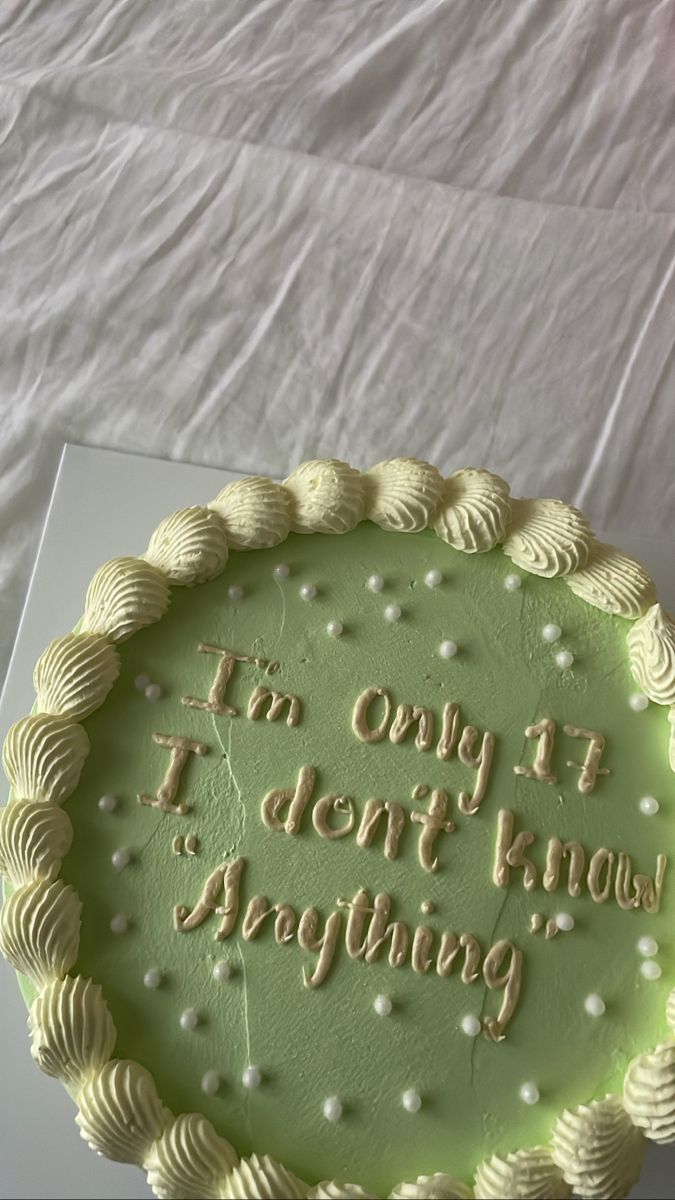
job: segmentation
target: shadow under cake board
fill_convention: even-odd
[[[32,676],[35,661],[50,640],[72,628],[81,616],[86,588],[98,565],[114,556],[142,553],[157,523],[177,508],[210,500],[227,483],[240,473],[66,444],[63,454],[0,703],[0,741],[11,724],[31,709],[34,699]],[[77,1200],[143,1200],[151,1194],[141,1171],[95,1157],[80,1137],[74,1121],[74,1105],[63,1086],[41,1074],[30,1056],[25,1007],[12,969],[0,959],[0,1011],[3,1015],[2,1056],[4,1120],[0,1125],[0,1200],[57,1200],[65,1196]],[[660,597],[667,606],[675,607],[675,557],[672,547],[663,539],[622,535],[619,529],[598,535],[619,545],[644,563],[656,581]],[[675,1200],[675,1147],[650,1147],[640,1183],[630,1195],[636,1200]]]

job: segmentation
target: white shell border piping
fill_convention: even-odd
[[[153,536],[148,558],[112,560],[94,574],[80,631],[67,636],[69,653],[65,662],[62,638],[46,650],[40,661],[44,665],[54,647],[47,702],[10,729],[3,755],[12,788],[9,805],[20,802],[33,805],[22,822],[8,822],[5,832],[16,874],[8,872],[10,892],[22,887],[28,909],[35,894],[35,909],[28,933],[7,924],[7,902],[0,911],[0,951],[23,937],[22,954],[39,978],[37,997],[31,1009],[30,1026],[43,1052],[33,1051],[40,1066],[74,1089],[82,1135],[100,1154],[144,1168],[156,1196],[176,1194],[176,1187],[193,1195],[226,1194],[243,1173],[267,1190],[282,1187],[302,1198],[311,1188],[266,1155],[240,1161],[235,1151],[200,1114],[172,1115],[162,1104],[150,1074],[138,1063],[113,1059],[115,1029],[99,987],[77,975],[70,977],[62,946],[79,942],[80,918],[75,905],[45,907],[45,838],[54,837],[48,879],[54,884],[64,849],[63,832],[55,821],[53,834],[40,811],[62,804],[77,785],[87,734],[74,720],[73,689],[82,684],[81,716],[102,705],[116,673],[114,643],[161,619],[168,604],[170,586],[190,586],[216,577],[225,566],[229,549],[256,549],[281,543],[295,527],[307,532],[345,532],[361,520],[370,519],[386,530],[408,533],[431,527],[458,552],[484,552],[505,540],[514,558],[508,485],[487,471],[454,472],[449,485],[431,465],[412,458],[391,459],[362,474],[332,459],[302,464],[283,484],[255,476],[228,485],[207,508],[183,510],[164,521]],[[523,570],[556,578],[578,571],[597,545],[578,511],[557,501],[518,501],[518,528],[529,540],[517,563]],[[660,1142],[665,1136],[660,1115],[642,1101],[635,1113],[642,1135]],[[565,1178],[583,1170],[571,1146]],[[654,603],[653,586],[647,575],[642,610]],[[304,495],[304,490],[316,477],[324,481],[318,495]],[[523,1189],[531,1183],[528,1153],[523,1153]],[[583,601],[604,608],[596,589],[584,593]],[[643,1054],[628,1067],[627,1082],[649,1057]],[[43,837],[27,837],[27,820],[41,826]],[[454,491],[462,504],[455,521],[451,509]],[[585,1105],[574,1111],[574,1122],[583,1127]],[[617,615],[636,620],[634,593],[630,610]],[[45,739],[57,754],[40,754]],[[456,1195],[475,1195],[458,1182]],[[337,1184],[325,1184],[334,1196],[343,1192]],[[96,1029],[97,1037],[82,1037],[82,1029]],[[480,1187],[482,1164],[478,1165],[475,1186]],[[537,1152],[553,1156],[553,1144]],[[632,1116],[617,1096],[622,1115]],[[420,1178],[419,1197],[427,1194]],[[652,1053],[667,1054],[664,1044]],[[471,506],[464,498],[470,484]],[[614,587],[610,600],[617,613]],[[578,532],[579,546],[569,546]]]

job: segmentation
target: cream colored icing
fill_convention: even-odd
[[[13,966],[33,980],[40,989],[56,977],[62,977],[75,964],[79,946],[81,903],[75,891],[58,880],[51,882],[40,880],[19,888],[10,895],[0,910],[0,949]]]
[[[31,1054],[42,1071],[72,1087],[80,1087],[89,1075],[101,1068],[112,1055],[116,1037],[116,1030],[99,986],[88,979],[68,976],[52,980],[34,1002],[30,1010],[28,1022],[31,1039]]]
[[[267,478],[253,476],[241,479],[227,485],[208,506],[219,514],[225,524],[229,549],[255,549],[275,546],[285,539],[290,530],[289,497],[284,488]]]
[[[311,1188],[307,1194],[307,1200],[377,1200],[372,1194],[367,1192],[357,1185],[347,1183],[341,1184],[334,1181],[324,1181]]]
[[[666,1017],[667,1023],[671,1032],[675,1033],[675,990],[672,990],[669,994],[666,1005]]]
[[[79,1108],[76,1120],[83,1138],[92,1149],[115,1161],[143,1165],[152,1152],[154,1143],[160,1137],[171,1119],[171,1113],[161,1105],[152,1077],[142,1066],[130,1060],[110,1060],[84,1084],[77,1097]]]
[[[559,500],[513,499],[511,503],[511,524],[503,545],[504,553],[517,565],[531,573],[547,577],[567,575],[582,568],[588,559],[592,538],[590,527],[579,511]]]
[[[486,552],[502,541],[506,534],[511,511],[509,486],[500,477],[480,469],[461,469],[444,480],[442,495],[434,526],[437,535],[456,549],[467,553]]]
[[[502,1157],[495,1155],[483,1162],[477,1169],[474,1184],[475,1200],[501,1200],[504,1196],[514,1200],[563,1200],[571,1194],[571,1187],[563,1179],[560,1169],[555,1164],[548,1148],[541,1146],[528,1149],[520,1150]]]
[[[404,1182],[398,1185],[390,1194],[389,1200],[470,1200],[473,1195],[472,1190],[445,1173],[437,1173],[432,1175],[421,1175],[413,1182]]]
[[[3,763],[6,774],[17,798],[45,803],[60,804],[74,791],[79,781],[81,771],[90,748],[88,736],[82,727],[64,718],[38,714],[22,718],[10,728],[3,749]]]
[[[235,1168],[236,1155],[204,1119],[193,1114],[173,1120],[161,1104],[149,1073],[133,1062],[101,1062],[112,1050],[113,1027],[97,987],[82,979],[61,979],[76,960],[81,908],[74,890],[50,879],[70,833],[57,810],[37,810],[46,803],[59,804],[75,787],[89,746],[83,729],[53,716],[39,715],[20,722],[10,731],[4,751],[6,770],[19,798],[0,825],[0,865],[15,885],[25,870],[38,880],[17,888],[0,912],[0,948],[17,969],[29,975],[42,991],[31,1012],[34,1054],[45,1070],[71,1080],[93,1071],[80,1091],[78,1124],[90,1146],[111,1158],[146,1165],[157,1195],[306,1196],[308,1188],[273,1160],[253,1155]],[[384,528],[412,532],[436,522],[439,535],[468,553],[487,548],[501,537],[509,519],[507,485],[487,472],[459,472],[444,484],[436,469],[411,458],[380,463],[363,477],[343,465],[321,463],[316,487],[318,463],[294,472],[284,487],[256,476],[227,486],[209,507],[188,509],[163,522],[151,541],[147,559],[116,559],[100,568],[89,587],[81,634],[56,639],[41,658],[36,670],[37,709],[82,717],[101,705],[117,672],[117,655],[106,639],[119,642],[163,615],[169,600],[167,581],[189,583],[217,575],[228,549],[274,546],[304,521],[319,529],[357,520],[360,477],[366,500],[365,515]],[[593,547],[589,527],[577,511],[557,501],[515,501],[503,551],[521,568],[543,576],[567,575],[570,587],[588,603],[623,616],[635,616],[654,595],[651,580],[637,564],[611,547]],[[553,1157],[569,1182],[589,1197],[621,1194],[638,1175],[644,1140],[614,1096],[563,1113],[553,1129]],[[647,1121],[660,1133],[671,1130],[672,1042],[633,1061],[625,1089],[640,1125]],[[648,687],[637,681],[657,702],[675,705],[673,623],[656,604],[638,624],[637,652]],[[469,1196],[471,1191],[444,1176],[420,1176],[415,1184],[401,1184],[391,1195],[414,1198]],[[512,1195],[528,1195],[535,1167],[528,1151],[506,1157]],[[335,1192],[336,1184],[323,1184],[310,1194],[366,1196],[355,1184]],[[670,997],[667,1021],[675,1029],[675,1002]],[[486,1163],[478,1170],[482,1181],[492,1177]],[[675,730],[671,737],[671,764],[675,771]],[[222,1180],[221,1167],[231,1169],[227,1181]],[[215,1171],[220,1191],[211,1191]]]
[[[650,699],[661,705],[675,705],[675,623],[657,602],[632,627],[627,636],[631,670],[639,686]]]
[[[216,512],[201,506],[193,506],[176,512],[161,522],[153,534],[144,557],[150,564],[166,575],[171,584],[190,586],[213,579],[224,569],[228,556],[227,538],[222,521]]]
[[[241,1160],[238,1167],[233,1168],[226,1181],[221,1194],[222,1200],[305,1200],[308,1190],[308,1186],[270,1157],[253,1154],[249,1158]]]
[[[624,1083],[624,1106],[634,1125],[643,1130],[646,1137],[655,1142],[663,1144],[675,1141],[675,1041],[663,1042],[651,1052],[640,1054],[629,1064]]]
[[[632,558],[613,546],[593,541],[587,564],[579,570],[565,577],[565,581],[574,593],[586,602],[608,613],[632,620],[636,620],[655,599],[656,592],[654,583],[644,568]]]
[[[180,1114],[167,1126],[162,1136],[154,1143],[146,1164],[149,1184],[155,1195],[164,1200],[182,1200],[187,1196],[208,1200],[217,1200],[222,1195],[228,1173],[236,1166],[239,1160],[237,1154],[227,1141],[217,1135],[211,1123],[198,1113]]]
[[[366,489],[366,516],[385,530],[411,533],[420,531],[431,524],[442,495],[443,480],[436,468],[414,458],[399,458],[381,462],[364,474]]]
[[[668,720],[670,724],[669,747],[669,763],[671,768],[675,773],[675,707],[671,707],[668,714]]]
[[[70,820],[65,811],[54,806],[31,801],[18,800],[0,809],[0,871],[15,888],[38,879],[51,880],[58,875],[61,861],[71,847],[73,832]]]
[[[645,1142],[641,1132],[634,1127],[617,1096],[608,1096],[602,1099],[564,1111],[554,1124],[552,1132],[552,1154],[566,1181],[574,1191],[590,1200],[605,1200],[609,1197],[621,1197],[626,1195],[639,1175],[645,1151]]]
[[[159,620],[169,605],[169,587],[165,576],[149,563],[137,558],[124,557],[111,560],[103,565],[95,574],[87,590],[84,615],[81,624],[81,632],[102,634],[116,642],[122,642],[142,628]]]
[[[100,634],[66,634],[52,641],[37,662],[33,676],[37,710],[41,713],[80,719],[90,714],[102,704],[119,673],[119,656],[114,646]]]
[[[294,532],[341,534],[353,529],[363,518],[365,503],[365,487],[361,474],[346,464],[335,459],[309,461],[301,464],[283,483],[291,498],[291,527]]]

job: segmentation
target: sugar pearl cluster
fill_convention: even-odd
[[[160,685],[152,680],[147,674],[139,674],[134,681],[134,685],[137,690],[143,693],[146,699],[152,702],[158,701],[163,695],[163,691]]]
[[[640,973],[647,981],[656,981],[661,977],[662,969],[660,965],[654,960],[659,951],[659,946],[656,940],[650,935],[644,935],[638,940],[637,947],[638,952],[644,960],[640,966]]]

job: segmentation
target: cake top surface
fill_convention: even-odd
[[[0,946],[27,981],[34,1057],[75,1094],[82,1133],[95,1150],[144,1166],[158,1196],[275,1195],[562,1195],[594,1185],[598,1196],[627,1190],[640,1168],[645,1136],[664,1141],[674,1135],[675,1045],[670,1041],[672,912],[669,732],[675,699],[675,629],[643,568],[615,549],[597,544],[581,514],[557,501],[512,500],[504,482],[485,471],[460,471],[446,481],[429,465],[403,458],[361,474],[333,461],[304,464],[282,485],[258,478],[229,485],[211,505],[174,514],[155,532],[145,558],[112,560],[93,579],[79,628],[50,646],[36,667],[36,711],[11,729],[3,755],[13,794],[0,819],[0,867],[7,878]]]

